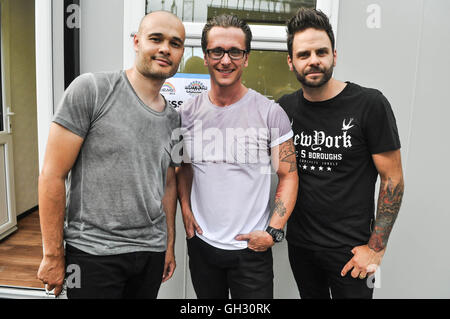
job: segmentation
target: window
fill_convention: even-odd
[[[252,50],[249,57],[249,64],[242,76],[242,82],[246,87],[251,88],[272,100],[277,100],[282,96],[298,90],[300,86],[293,72],[290,71],[287,64],[287,52],[282,51]],[[202,49],[197,47],[187,47],[182,61],[180,65],[179,72],[192,74],[208,74],[208,69],[204,66]]]
[[[233,14],[245,20],[250,24],[279,25],[284,25],[287,20],[301,7],[315,8],[317,0],[223,0],[146,0],[146,9],[147,13],[159,10],[169,11],[175,14],[185,22],[191,22],[204,23],[209,19],[214,16],[222,14]]]

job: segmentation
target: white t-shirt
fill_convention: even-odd
[[[207,91],[184,103],[180,108],[183,134],[185,159],[190,160],[193,168],[193,181],[191,195],[191,205],[194,216],[204,233],[199,237],[214,247],[230,250],[247,248],[247,242],[234,240],[237,235],[250,233],[255,230],[264,230],[269,222],[270,210],[269,206],[271,179],[270,149],[290,139],[293,135],[287,115],[279,105],[253,90],[249,89],[245,96],[232,105],[221,107],[211,104]]]

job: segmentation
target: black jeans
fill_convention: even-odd
[[[330,299],[331,297],[335,299],[372,299],[373,295],[373,277],[362,279],[351,277],[350,272],[344,277],[341,276],[341,270],[345,265],[353,256],[350,250],[348,252],[335,250],[321,251],[313,251],[289,244],[288,247],[289,261],[302,299]]]
[[[105,256],[97,256],[86,253],[69,245],[66,245],[66,272],[67,295],[68,299],[76,299],[80,298],[87,299],[156,299],[162,280],[165,258],[165,252],[137,252],[117,255]],[[77,279],[73,276],[81,276]]]
[[[264,252],[256,252],[249,249],[235,250],[225,250],[216,248],[208,244],[196,236],[187,240],[189,259],[189,264],[193,286],[198,299],[228,299],[230,292],[232,299],[273,299],[273,262],[271,249]]]

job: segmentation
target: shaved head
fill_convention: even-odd
[[[149,13],[142,18],[139,25],[138,34],[142,34],[146,28],[148,24],[152,22],[152,20],[159,20],[164,21],[167,23],[176,23],[177,25],[182,27],[183,31],[183,39],[185,34],[184,31],[184,27],[181,20],[177,16],[170,12],[166,11],[155,11],[150,13]]]

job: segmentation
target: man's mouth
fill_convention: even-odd
[[[158,57],[152,57],[152,61],[153,60],[157,62],[161,65],[165,65],[169,66],[173,64],[172,63],[170,60],[164,58]]]
[[[225,75],[230,74],[235,70],[233,69],[224,69],[226,70],[222,69],[217,69],[218,73],[219,71],[220,73]]]
[[[307,71],[306,75],[311,75],[316,76],[324,73],[320,70],[312,70],[308,72]]]

